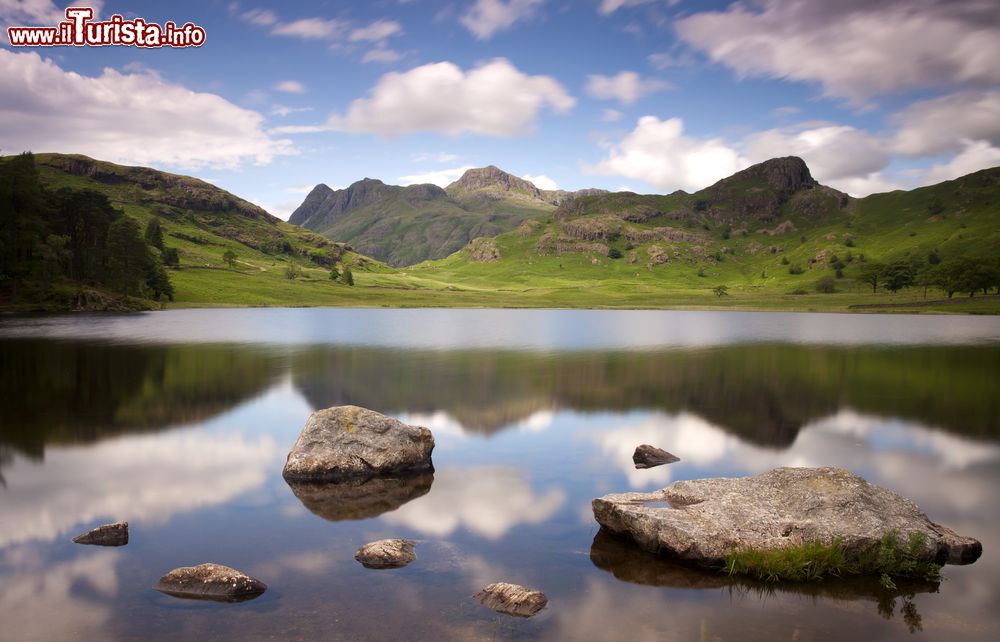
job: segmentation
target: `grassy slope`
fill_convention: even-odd
[[[625,194],[582,198],[574,218],[597,218],[642,205],[667,213],[629,226],[639,230],[670,226],[704,238],[697,243],[637,242],[635,264],[627,258],[612,260],[594,252],[538,253],[538,240],[547,231],[558,234],[560,222],[553,214],[541,215],[538,229],[513,231],[495,238],[503,258],[490,264],[472,261],[465,250],[445,258],[397,270],[350,252],[346,262],[354,264],[355,288],[330,282],[327,269],[284,254],[267,254],[216,233],[204,213],[187,211],[174,218],[163,218],[166,243],[180,249],[182,269],[169,271],[176,290],[176,306],[313,306],[682,308],[843,311],[855,304],[923,301],[923,291],[913,288],[894,296],[883,292],[873,295],[868,287],[854,281],[861,263],[849,264],[835,294],[816,294],[814,284],[821,276],[834,274],[825,261],[811,266],[808,261],[824,251],[845,258],[848,251],[884,262],[910,253],[923,256],[935,247],[944,256],[997,252],[1000,245],[1000,168],[919,190],[878,195],[854,201],[844,210],[811,218],[798,215],[788,206],[777,221],[792,220],[797,229],[772,237],[756,230],[775,227],[775,222],[750,226],[745,237],[737,230],[724,240],[725,223],[698,215],[679,222],[668,214],[692,206],[699,195],[640,196]],[[127,184],[108,184],[45,167],[43,154],[38,161],[44,181],[51,186],[70,185],[102,190],[125,211],[144,223],[159,209],[155,196]],[[236,223],[244,233],[279,234],[292,240],[297,252],[318,242],[316,235],[286,223],[242,219],[236,214],[221,213],[213,218]],[[975,299],[956,305],[920,308],[925,311],[1000,313],[1000,301]],[[673,246],[678,255],[665,264],[648,266],[650,245]],[[293,261],[303,269],[302,277],[291,282],[284,277],[285,267]],[[236,270],[227,269],[221,257],[230,248],[240,257]],[[791,275],[781,256],[804,267],[803,275]],[[201,245],[175,237],[176,232],[209,240]],[[719,298],[711,290],[720,283],[729,286],[729,295]],[[939,215],[930,215],[928,207],[938,201],[944,209]],[[709,256],[729,247],[721,262]],[[846,234],[854,237],[854,248],[845,247]],[[774,255],[767,250],[772,245],[783,249]],[[749,253],[754,242],[764,249]],[[931,289],[930,299],[944,296]],[[805,289],[806,295],[790,294]]]
[[[125,181],[115,183],[69,173],[61,168],[70,156],[38,153],[36,160],[43,183],[50,189],[68,187],[101,191],[118,207],[144,224],[154,216],[160,216],[166,246],[178,248],[182,268],[167,270],[176,291],[174,304],[185,305],[348,305],[358,301],[348,286],[330,281],[328,267],[315,264],[302,254],[317,249],[345,249],[342,244],[334,244],[316,234],[266,215],[258,217],[245,216],[232,210],[215,211],[177,207],[167,202],[172,200],[160,185],[147,190],[132,182],[134,169],[92,160],[105,175],[121,176]],[[378,272],[390,268],[347,249],[342,260],[358,275],[367,271]],[[225,193],[196,179],[163,175],[180,183],[173,190],[204,190],[207,194]],[[288,240],[292,253],[268,253],[245,243],[257,244],[265,240]],[[285,278],[285,269],[293,264],[302,270],[302,276],[294,281]],[[238,256],[235,269],[230,269],[222,257],[228,249]]]

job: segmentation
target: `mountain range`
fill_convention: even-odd
[[[578,196],[605,193],[603,189],[576,192],[541,190],[532,183],[503,171],[494,166],[467,170],[462,177],[443,189],[430,183],[405,186],[388,185],[377,179],[365,178],[343,189],[334,190],[324,184],[317,185],[291,215],[289,222],[317,232],[329,238],[349,243],[363,253],[397,267],[445,257],[463,247],[476,237],[491,237],[513,229],[524,220],[553,211],[558,206]]]
[[[1000,167],[926,187],[855,198],[816,182],[804,160],[792,156],[756,164],[695,193],[647,194],[585,190],[578,192],[547,191],[493,166],[472,170],[444,189],[431,185],[394,186],[369,178],[337,191],[318,184],[287,223],[241,198],[202,180],[140,167],[126,167],[77,155],[39,154],[33,157],[43,194],[70,216],[74,199],[94,194],[147,229],[155,220],[162,231],[163,256],[178,305],[276,305],[591,307],[655,308],[712,305],[774,309],[846,309],[849,305],[891,302],[882,279],[873,287],[865,271],[875,264],[902,264],[910,286],[939,262],[972,258],[980,294],[1000,255]],[[22,309],[62,309],[79,305],[81,289],[101,289],[101,283],[35,280],[60,263],[60,237],[42,238],[47,262],[22,266],[20,278],[0,280],[0,307]],[[0,157],[0,209],[7,207],[8,173],[16,157]],[[932,278],[922,278],[923,294],[942,299],[950,291]],[[912,286],[900,295],[913,303],[924,297]],[[349,268],[358,287],[349,287],[343,273]],[[19,305],[16,279],[24,281]],[[180,261],[166,263],[168,253]]]

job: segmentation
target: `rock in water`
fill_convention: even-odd
[[[547,603],[547,598],[544,593],[511,583],[500,582],[489,585],[473,597],[485,606],[499,612],[520,617],[530,617],[544,608]]]
[[[720,565],[726,554],[735,549],[776,550],[817,540],[831,546],[837,538],[848,553],[875,547],[884,535],[894,530],[903,542],[916,532],[927,534],[925,558],[939,563],[964,564],[974,562],[982,552],[981,543],[930,521],[913,502],[889,490],[871,484],[847,470],[836,468],[778,468],[757,476],[740,478],[718,478],[677,482],[664,489],[649,493],[610,494],[594,500],[592,506],[596,520],[609,531],[629,536],[647,551],[669,554],[706,565]]]
[[[79,544],[106,546],[122,546],[128,543],[128,522],[117,522],[99,526],[86,533],[74,537],[72,541]]]
[[[398,508],[404,504],[428,493],[433,481],[433,472],[415,474],[349,478],[341,481],[315,482],[286,480],[292,491],[307,509],[319,517],[332,521],[368,519]]]
[[[414,540],[396,539],[383,539],[366,544],[355,553],[355,559],[368,568],[378,569],[401,568],[413,562],[416,558],[414,551],[415,544]]]
[[[364,477],[382,474],[414,473],[432,471],[431,453],[434,446],[433,436],[427,428],[407,425],[376,412],[355,406],[338,406],[315,412],[311,415],[288,456],[283,472],[285,479],[293,480],[329,481],[352,477]]]
[[[636,448],[632,458],[636,469],[645,469],[681,461],[678,457],[666,451],[647,444],[642,444]]]
[[[227,602],[238,602],[254,599],[266,591],[267,586],[259,580],[229,567],[211,563],[207,563],[192,567],[183,567],[172,570],[161,578],[154,589],[176,597],[192,599],[200,599]]]

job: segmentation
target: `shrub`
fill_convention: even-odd
[[[815,285],[817,292],[824,293],[832,293],[836,291],[836,283],[834,278],[828,275],[820,278]]]
[[[854,247],[855,245],[854,239],[850,238],[849,238],[844,241],[844,245],[848,247]]]
[[[728,286],[723,284],[724,285],[719,285],[712,289],[715,294],[718,297],[728,296]]]
[[[788,265],[790,262],[787,256],[783,256],[781,260],[781,264],[784,265]]]
[[[623,254],[619,249],[613,247],[609,249],[607,256],[611,259],[618,259],[622,258]]]
[[[802,265],[797,264],[792,264],[789,268],[789,274],[794,275],[799,275],[805,272],[801,266]]]
[[[940,566],[924,558],[927,536],[921,532],[914,532],[905,544],[900,541],[896,532],[892,531],[883,536],[879,543],[860,551],[849,553],[838,539],[828,547],[818,541],[806,542],[800,545],[772,551],[734,550],[725,555],[723,571],[731,575],[746,575],[768,582],[781,581],[814,581],[830,576],[843,577],[849,575],[878,575],[885,589],[895,589],[894,577],[935,582],[941,581]]]

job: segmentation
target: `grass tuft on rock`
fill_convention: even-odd
[[[879,543],[867,549],[855,552],[848,552],[839,540],[828,546],[818,541],[807,542],[797,546],[771,551],[744,549],[731,551],[724,560],[723,571],[730,575],[745,575],[767,582],[787,581],[800,582],[817,581],[829,576],[842,577],[853,575],[877,575],[886,589],[896,589],[894,579],[903,578],[937,582],[941,580],[940,566],[926,558],[927,534],[915,531],[904,544],[894,530],[883,536]]]

